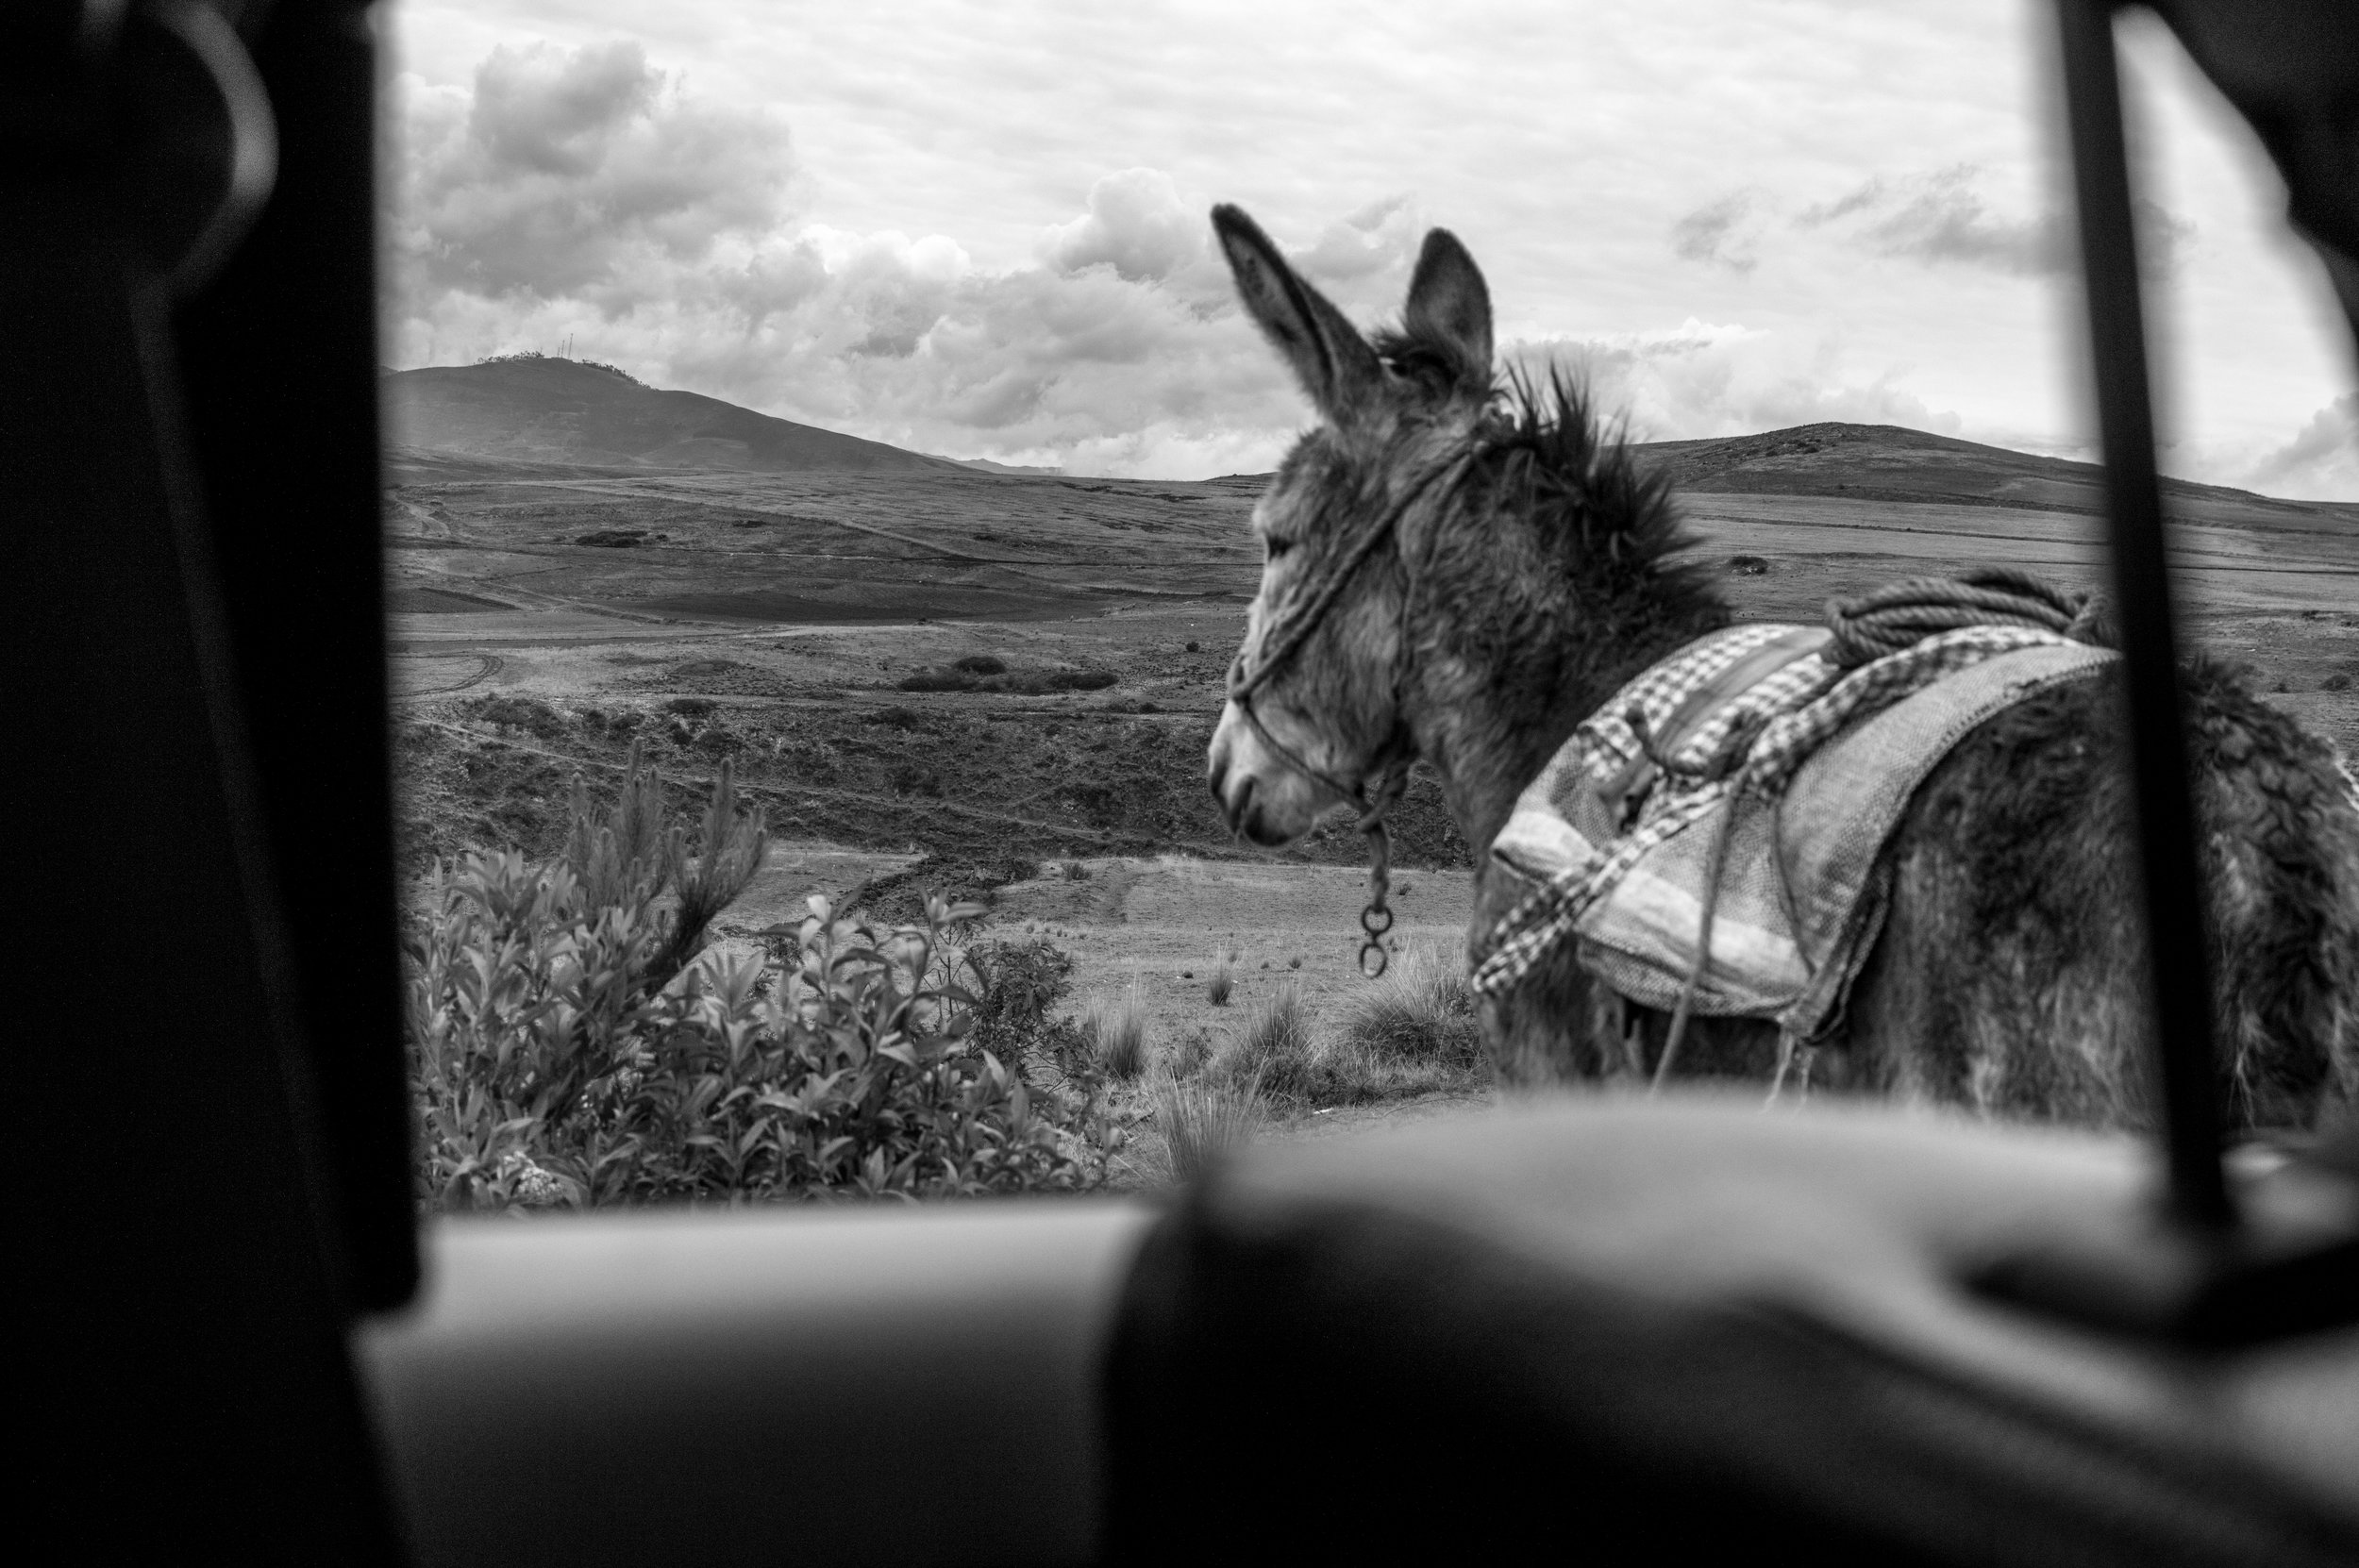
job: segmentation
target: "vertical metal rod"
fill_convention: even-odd
[[[2108,506],[2113,592],[2125,663],[2150,973],[2149,987],[2168,1160],[2170,1214],[2183,1224],[2211,1230],[2232,1226],[2236,1216],[2223,1176],[2201,880],[2191,808],[2170,585],[2155,462],[2145,338],[2113,29],[2113,0],[2058,0],[2058,17]]]

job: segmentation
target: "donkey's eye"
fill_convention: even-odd
[[[1295,544],[1295,541],[1265,535],[1264,540],[1266,559],[1274,561],[1292,550]]]

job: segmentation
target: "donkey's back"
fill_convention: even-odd
[[[2117,1126],[2149,1120],[2144,938],[2123,709],[2114,677],[2050,691],[1990,719],[1961,742],[1917,791],[1885,856],[1891,895],[1887,926],[1860,978],[1837,1072],[1858,1084],[2006,1115]],[[2208,897],[2215,1032],[2232,1123],[2246,1127],[2307,1126],[2323,1106],[2359,1095],[2359,800],[2329,746],[2258,696],[2237,672],[2199,659],[2186,672],[2186,713],[2201,862]]]

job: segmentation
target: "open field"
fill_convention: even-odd
[[[1259,565],[1246,525],[1260,479],[1155,483],[958,473],[805,474],[568,468],[410,453],[396,459],[387,509],[405,856],[412,870],[470,842],[551,848],[572,777],[602,787],[635,742],[682,793],[700,792],[725,757],[778,836],[761,880],[717,926],[726,945],[797,912],[811,892],[907,918],[922,886],[993,901],[990,931],[1046,935],[1074,959],[1073,1005],[1137,987],[1154,1050],[1222,1035],[1289,981],[1319,1015],[1352,993],[1361,845],[1343,826],[1280,856],[1248,852],[1229,842],[1202,784],[1202,760]],[[1683,505],[1741,617],[1811,621],[1829,596],[1994,561],[2025,565],[2077,588],[2099,581],[2100,524],[2070,474],[1966,475],[1920,461],[1827,473],[1817,451],[1700,475]],[[2175,493],[2174,553],[2192,642],[2255,666],[2277,702],[2359,756],[2359,509]],[[1425,780],[1403,813],[1399,933],[1406,943],[1455,952],[1470,903],[1465,850]],[[1215,951],[1239,953],[1230,1004],[1213,1007],[1204,990]],[[1306,1133],[1402,1109],[1361,1107],[1300,1120]],[[1823,468],[1798,480],[1775,465],[1805,459]]]

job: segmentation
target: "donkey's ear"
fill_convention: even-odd
[[[1213,209],[1213,223],[1248,313],[1290,364],[1319,411],[1331,424],[1345,424],[1368,404],[1385,378],[1382,364],[1368,342],[1339,310],[1293,271],[1265,234],[1238,207],[1224,205]]]
[[[1462,362],[1462,379],[1486,390],[1490,382],[1493,343],[1492,316],[1486,283],[1465,247],[1448,231],[1437,228],[1428,232],[1411,284],[1403,323],[1409,337],[1449,349]]]

